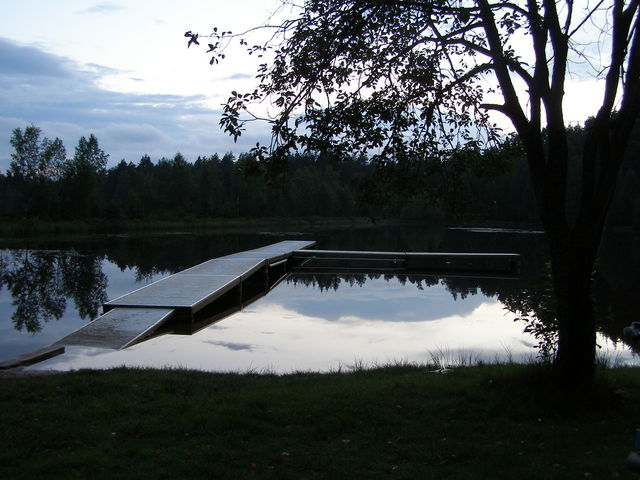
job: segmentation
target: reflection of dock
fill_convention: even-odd
[[[191,334],[227,316],[264,295],[289,272],[375,272],[414,275],[435,275],[514,276],[519,273],[520,263],[518,254],[462,253],[421,253],[313,250],[315,241],[284,241],[278,243],[213,259],[164,278],[132,292],[105,303],[103,315],[51,345],[0,364],[0,368],[11,368],[16,366],[33,364],[64,352],[64,346],[84,346],[119,350],[164,333]]]

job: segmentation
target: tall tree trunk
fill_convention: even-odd
[[[548,235],[550,246],[552,265],[553,286],[555,295],[558,326],[558,345],[555,366],[559,378],[564,384],[579,387],[587,387],[592,384],[595,370],[596,325],[591,295],[592,276],[595,260],[595,251],[585,246],[584,240],[575,235],[556,235],[552,232]]]
[[[549,136],[549,148],[545,150],[542,136],[536,132],[528,138],[527,153],[536,196],[550,251],[552,276],[558,332],[558,342],[554,368],[562,384],[586,388],[592,384],[595,371],[596,325],[591,295],[592,274],[604,226],[604,215],[596,215],[596,211],[607,212],[606,208],[597,211],[592,203],[581,205],[582,219],[568,219],[567,204],[567,183],[577,180],[568,178],[568,150],[565,135],[556,133]]]

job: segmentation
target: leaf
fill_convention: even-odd
[[[192,43],[198,45],[199,45],[198,38],[198,34],[195,34],[191,36],[191,38],[188,43],[188,48],[190,47]]]

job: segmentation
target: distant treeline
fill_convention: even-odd
[[[114,167],[106,168],[108,155],[101,150],[96,136],[81,137],[74,156],[68,159],[61,140],[42,139],[38,127],[30,126],[23,131],[15,128],[11,140],[14,150],[10,167],[5,175],[0,175],[0,215],[6,219],[75,220],[119,218],[124,219],[172,219],[188,217],[207,218],[227,218],[273,216],[328,216],[337,217],[364,216],[375,213],[370,207],[358,203],[358,182],[368,173],[367,161],[356,159],[335,165],[318,155],[300,155],[290,157],[290,169],[274,182],[268,182],[264,176],[246,174],[246,169],[254,163],[247,153],[235,158],[230,152],[221,157],[216,154],[189,162],[179,152],[172,158],[162,158],[154,162],[145,154],[136,164],[123,160]]]
[[[14,150],[9,170],[0,176],[0,216],[6,220],[36,219],[45,221],[106,219],[147,220],[198,218],[317,217],[363,217],[451,221],[454,212],[471,221],[538,223],[538,217],[525,161],[522,156],[513,154],[513,143],[508,152],[493,151],[489,162],[485,153],[472,152],[464,162],[452,162],[453,169],[435,172],[412,163],[416,171],[380,170],[364,156],[336,162],[328,154],[295,154],[289,157],[287,168],[279,176],[249,175],[256,165],[251,155],[215,154],[189,162],[180,154],[154,162],[145,154],[136,164],[123,160],[114,167],[106,168],[108,155],[101,150],[95,136],[80,138],[73,157],[68,158],[62,141],[42,138],[40,129],[30,125],[25,130],[15,129],[10,140]],[[616,224],[640,228],[640,129],[636,129],[619,182],[611,218]],[[584,132],[583,127],[571,127],[569,134],[577,166]],[[570,173],[573,180],[569,190],[577,193],[580,172],[575,166]]]

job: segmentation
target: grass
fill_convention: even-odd
[[[2,429],[0,455],[0,478],[14,479],[51,478],[149,478],[400,479],[514,479],[637,478],[625,469],[625,457],[632,447],[633,432],[639,421],[637,412],[640,396],[638,369],[612,369],[600,374],[592,395],[579,397],[548,384],[542,366],[493,365],[459,368],[446,375],[428,374],[426,368],[399,365],[371,370],[361,369],[350,373],[277,375],[217,374],[177,370],[134,370],[86,371],[43,377],[0,380],[0,425]]]

